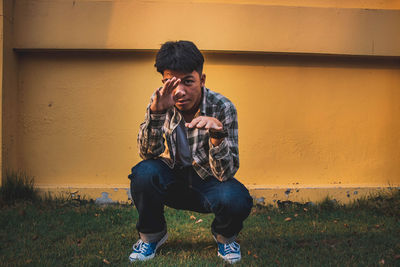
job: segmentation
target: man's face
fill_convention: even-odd
[[[184,73],[177,71],[169,70],[165,70],[163,76],[163,83],[172,78],[175,77],[181,80],[180,84],[174,89],[173,94],[174,95],[179,91],[182,96],[177,100],[175,104],[176,108],[183,112],[196,112],[200,104],[201,100],[202,92],[202,88],[205,83],[205,74],[200,75],[196,70],[190,73]]]

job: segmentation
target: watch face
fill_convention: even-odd
[[[209,131],[209,134],[211,138],[220,139],[224,138],[228,136],[228,134],[226,130],[222,130],[224,131]]]

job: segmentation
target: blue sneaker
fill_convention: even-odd
[[[133,252],[130,254],[129,259],[131,262],[138,261],[145,261],[154,258],[156,251],[158,248],[160,246],[167,240],[168,236],[167,232],[162,238],[162,239],[157,242],[151,243],[147,243],[143,242],[140,238],[133,246]]]
[[[218,246],[218,256],[225,260],[227,262],[232,264],[241,260],[241,257],[240,246],[236,241],[230,242],[232,243],[225,244],[218,242],[214,236]]]

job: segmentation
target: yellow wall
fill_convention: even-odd
[[[351,1],[303,1],[301,7],[293,1],[282,1],[278,7],[276,1],[152,1],[51,1],[17,0],[6,5],[10,19],[7,28],[8,33],[3,82],[3,169],[21,169],[35,176],[37,184],[44,188],[76,188],[96,199],[103,190],[120,199],[126,197],[130,167],[139,161],[136,145],[138,127],[152,91],[159,86],[161,77],[154,69],[154,52],[165,40],[186,39],[194,40],[206,56],[207,86],[229,97],[237,106],[239,117],[239,137],[241,165],[237,177],[252,190],[253,195],[302,200],[324,197],[313,189],[301,190],[305,195],[291,197],[284,194],[287,188],[316,188],[349,200],[348,188],[353,188],[352,197],[360,196],[359,192],[369,192],[366,188],[400,186],[400,123],[398,119],[400,112],[400,27],[392,27],[400,24],[399,2]],[[165,25],[165,16],[174,10],[178,13]]]
[[[374,186],[400,182],[399,176],[400,172],[400,144],[399,140],[400,124],[398,118],[400,110],[400,63],[356,61],[350,59],[278,57],[242,55],[233,59],[227,56],[211,58],[206,70],[209,74],[208,84],[229,96],[238,107],[240,131],[240,152],[242,163],[239,176],[245,177],[247,184],[274,186],[287,186],[295,184],[325,186],[338,184]]]
[[[247,55],[207,55],[205,71],[208,77],[206,85],[228,96],[237,106],[239,115],[241,168],[238,174],[248,184],[268,185],[313,184],[356,184],[377,185],[398,182],[400,151],[398,145],[400,98],[400,69],[397,63],[382,66],[380,62],[354,64],[351,59],[338,62],[323,58],[313,62],[302,58],[274,59],[269,56],[251,57]],[[153,54],[142,55],[133,53],[88,55],[83,53],[69,54],[33,54],[29,53],[20,55],[19,103],[20,111],[20,141],[19,154],[22,166],[28,171],[39,177],[41,183],[79,184],[83,182],[91,184],[124,184],[130,165],[139,160],[136,148],[136,134],[150,95],[160,83],[160,78],[153,66]]]
[[[2,1],[3,14],[2,18],[3,28],[3,39],[2,44],[3,48],[2,55],[2,61],[3,65],[2,74],[2,150],[2,170],[1,174],[4,178],[7,171],[22,169],[23,167],[19,165],[18,158],[18,150],[17,152],[19,138],[18,137],[18,107],[17,103],[18,99],[18,59],[17,54],[13,51],[14,47],[13,31],[14,19],[13,17],[14,5],[13,1]]]
[[[4,38],[3,29],[3,19],[4,15],[3,8],[3,2],[4,1],[0,0],[0,71],[2,75],[1,74],[0,83],[0,95],[3,96],[3,88],[2,84],[3,78],[3,42]],[[2,148],[0,148],[0,169],[1,171],[3,169]],[[0,186],[2,185],[2,175],[0,170]],[[2,105],[3,101],[0,101],[0,110],[2,110]],[[0,125],[2,125],[2,115],[0,118]],[[0,140],[2,140],[2,132],[0,132]]]
[[[290,5],[291,1],[283,1],[289,5],[283,6],[266,5],[270,1],[232,1],[157,1],[128,1],[96,0],[82,1],[60,0],[55,1],[17,0],[15,7],[15,47],[19,49],[158,49],[160,44],[167,40],[192,39],[202,50],[313,53],[400,56],[400,28],[393,25],[400,25],[400,9],[385,9],[389,6],[399,8],[399,1],[389,1],[393,4],[373,4],[377,1],[351,1],[347,4],[343,1],[308,1],[303,5]],[[333,7],[328,8],[328,3],[334,3]],[[353,7],[360,5],[360,8],[346,8]]]

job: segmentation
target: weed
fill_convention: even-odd
[[[332,211],[337,209],[341,206],[340,205],[337,201],[337,200],[330,198],[332,197],[327,196],[317,205],[319,209],[327,211]]]
[[[348,205],[349,208],[356,209],[369,209],[374,211],[379,214],[382,214],[395,217],[400,218],[400,188],[390,188],[370,195],[370,196],[357,199]]]
[[[7,172],[6,177],[3,182],[2,186],[0,188],[0,199],[5,203],[13,203],[18,200],[36,201],[40,199],[37,189],[35,189],[34,184],[34,177],[32,177],[23,172]]]

